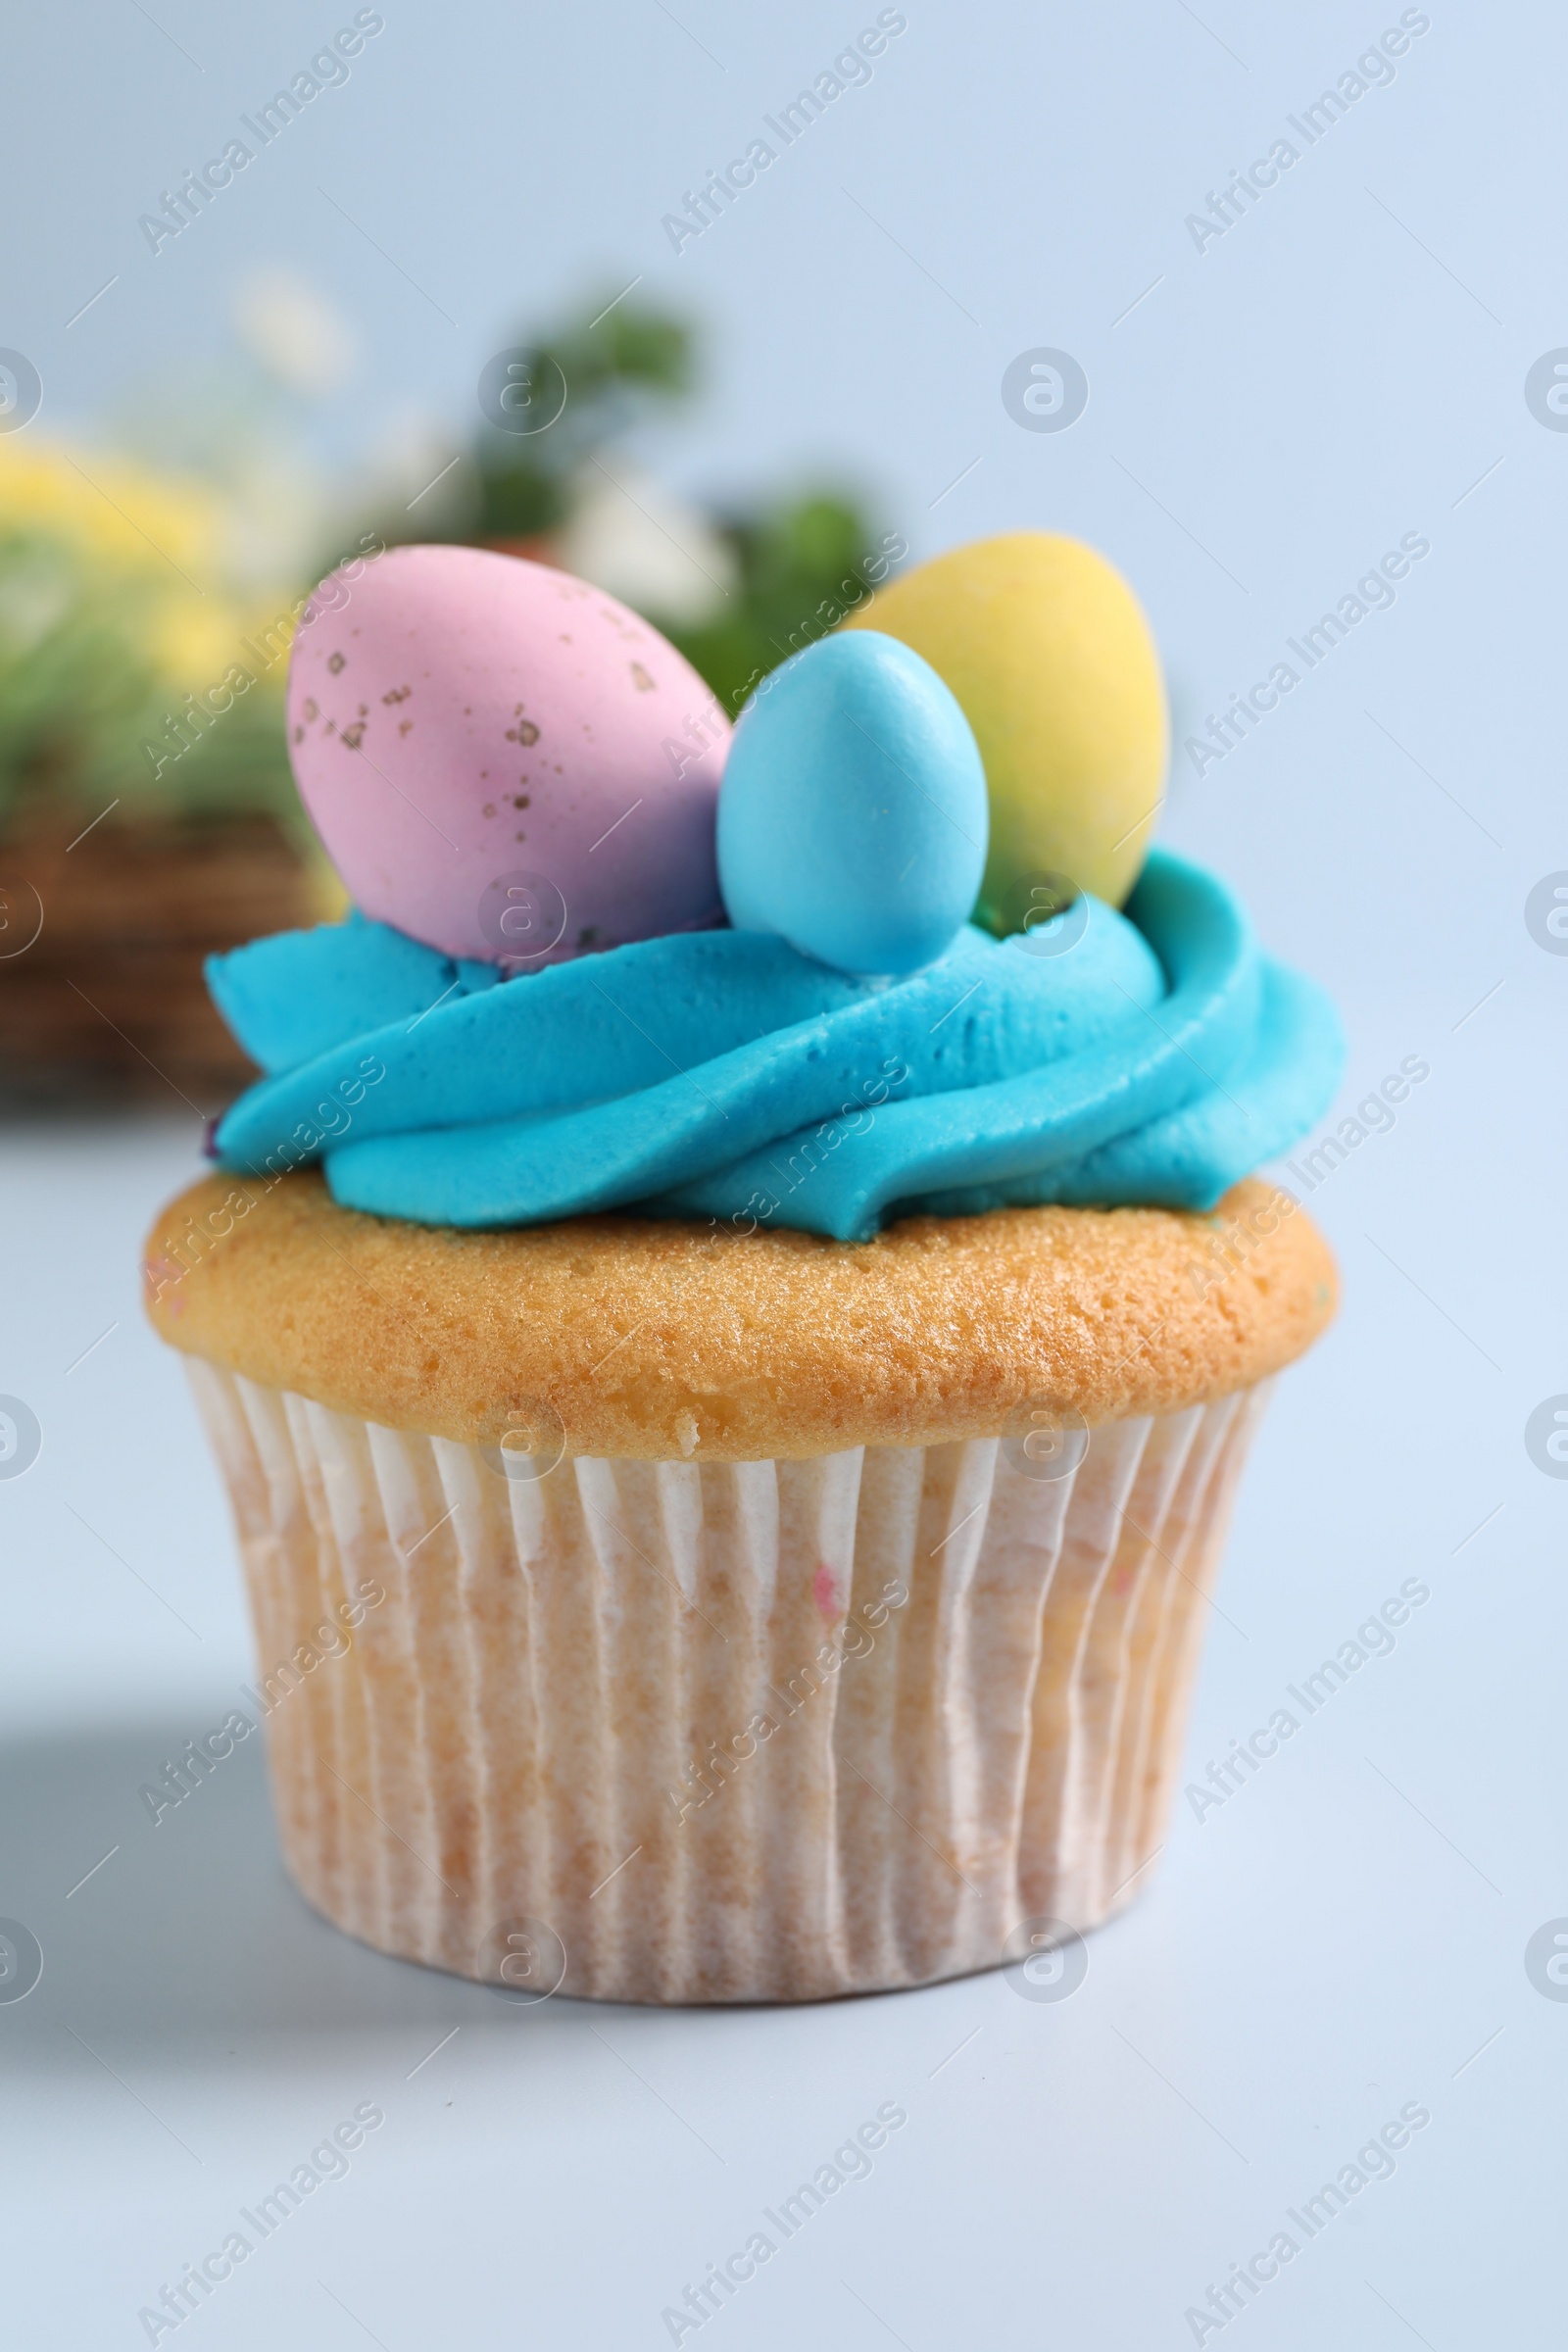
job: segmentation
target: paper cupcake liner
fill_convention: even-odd
[[[918,1984],[1017,1960],[1041,1922],[1086,1931],[1132,1897],[1163,1840],[1203,1617],[1236,1478],[1269,1382],[1207,1406],[1098,1427],[1069,1474],[1043,1478],[1016,1444],[992,1440],[732,1464],[566,1458],[541,1478],[505,1476],[496,1450],[384,1429],[188,1358],[195,1392],[230,1486],[248,1576],[281,1841],[305,1896],[342,1930],[386,1952],[486,1981],[521,2000],[549,1993],[661,2003],[787,2000]]]

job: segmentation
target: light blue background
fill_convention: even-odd
[[[1142,1903],[1093,1943],[1088,1984],[1061,2008],[1020,2003],[1001,1978],[803,2013],[634,2014],[563,2003],[498,2020],[482,1993],[363,1954],[308,1917],[282,1882],[251,1759],[153,1836],[133,1803],[146,1768],[219,1716],[249,1665],[230,1535],[176,1372],[137,1321],[134,1245],[158,1199],[194,1167],[194,1122],[11,1140],[0,1388],[29,1397],[47,1433],[36,1469],[0,1489],[0,1683],[12,1734],[0,1910],[32,1920],[51,1956],[38,1992],[1,2015],[11,2324],[40,2347],[141,2341],[134,2310],[360,2099],[380,2098],[389,2121],[340,2181],[188,2325],[211,2347],[664,2343],[658,2312],[883,2099],[904,2100],[909,2127],[711,2328],[730,2347],[1084,2343],[1128,2352],[1193,2341],[1182,2313],[1408,2099],[1427,2102],[1431,2128],[1225,2334],[1261,2352],[1558,2342],[1567,2011],[1526,1982],[1525,1940],[1568,1906],[1562,1832],[1563,1484],[1539,1475],[1521,1442],[1528,1412],[1568,1384],[1562,1235],[1562,1014],[1568,968],[1525,932],[1528,890],[1568,861],[1559,722],[1566,436],[1543,430],[1522,398],[1530,363],[1568,338],[1559,238],[1564,23],[1544,8],[1433,6],[1430,31],[1230,233],[1198,253],[1183,220],[1398,17],[1369,6],[909,7],[907,32],[713,228],[676,257],[659,221],[876,14],[817,3],[762,16],[699,0],[559,11],[388,6],[385,32],[196,225],[154,259],[135,218],[350,18],[321,5],[229,14],[153,0],[168,38],[134,5],[36,13],[9,32],[3,122],[12,248],[0,336],[41,368],[48,424],[98,429],[124,404],[201,380],[245,272],[281,262],[321,283],[355,322],[363,359],[318,429],[344,465],[411,409],[467,427],[482,361],[593,282],[680,302],[711,327],[713,362],[700,419],[647,454],[706,494],[788,484],[829,466],[866,484],[917,554],[1023,523],[1084,534],[1138,587],[1168,657],[1184,735],[1412,530],[1433,552],[1245,745],[1199,779],[1177,753],[1165,836],[1240,884],[1268,942],[1334,989],[1350,1032],[1349,1103],[1412,1054],[1432,1075],[1313,1200],[1347,1280],[1340,1326],[1283,1387],[1244,1492],[1191,1735],[1196,1775],[1413,1574],[1432,1601],[1245,1792],[1199,1825],[1185,1807]],[[1091,380],[1087,414],[1060,435],[1020,431],[999,396],[1008,361],[1041,344],[1072,352]]]

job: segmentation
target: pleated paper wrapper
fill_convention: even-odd
[[[1235,1482],[1269,1383],[1204,1406],[1099,1426],[1070,1475],[1039,1478],[1017,1446],[996,1439],[736,1464],[564,1458],[545,1477],[512,1477],[477,1446],[386,1430],[189,1358],[193,1385],[232,1494],[252,1601],[276,1808],[286,1862],[308,1900],[339,1928],[382,1951],[514,1990],[653,2003],[794,2000],[908,1986],[1004,1964],[1030,1921],[1085,1931],[1133,1898],[1163,1839],[1204,1616]]]

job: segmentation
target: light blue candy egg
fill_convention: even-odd
[[[723,901],[735,929],[782,935],[797,950],[840,970],[859,974],[903,974],[931,962],[946,950],[972,911],[985,866],[989,806],[981,758],[967,720],[950,689],[918,653],[880,631],[858,630],[818,641],[769,676],[742,712],[730,747],[717,809],[717,861]]]

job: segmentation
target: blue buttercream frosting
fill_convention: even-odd
[[[961,1215],[1004,1204],[1140,1202],[1206,1210],[1235,1181],[1298,1142],[1332,1101],[1344,1060],[1339,1020],[1319,988],[1260,954],[1240,905],[1215,878],[1166,853],[1153,853],[1123,913],[1089,899],[1047,935],[1000,940],[967,925],[939,960],[892,982],[836,972],[763,933],[724,930],[660,937],[500,982],[494,966],[458,963],[383,925],[362,920],[266,939],[209,962],[213,997],[237,1039],[267,1072],[225,1114],[216,1140],[222,1165],[258,1177],[320,1160],[334,1198],[348,1207],[427,1223],[492,1229],[606,1210],[789,1226],[856,1241],[915,1210]]]

